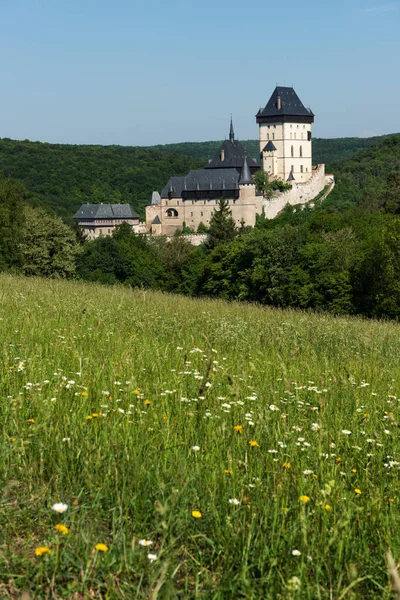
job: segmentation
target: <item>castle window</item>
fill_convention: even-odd
[[[290,133],[290,139],[292,139],[292,133]]]
[[[294,165],[291,165],[291,170],[293,174],[294,172]]]
[[[272,133],[272,139],[275,140],[275,135],[276,134]]]
[[[292,125],[290,125],[290,128],[292,128]]]
[[[201,212],[201,216],[203,216],[203,212]]]
[[[308,140],[309,141],[311,141],[312,136],[311,131],[309,131],[307,132]]]
[[[303,165],[301,165],[300,168],[300,172],[303,173]]]
[[[269,133],[267,133],[267,140],[269,140]]]
[[[302,150],[302,146],[300,146],[299,156],[302,157],[303,155]]]
[[[177,205],[179,205],[179,200],[177,200]]]
[[[291,149],[291,157],[294,157],[294,147],[292,144]]]
[[[173,208],[171,208],[166,211],[166,216],[170,218],[174,218],[178,217],[178,212]]]
[[[193,212],[191,212],[191,217],[193,217]]]

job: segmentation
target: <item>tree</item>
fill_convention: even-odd
[[[21,267],[22,261],[22,257],[20,245],[23,235],[23,227],[25,218],[24,209],[25,190],[22,184],[0,175],[0,271],[12,268],[17,269]]]
[[[218,207],[213,214],[210,221],[209,235],[207,240],[205,243],[207,249],[212,249],[222,243],[228,243],[236,237],[237,232],[233,218],[232,218],[228,200],[223,197],[218,201]]]
[[[25,212],[25,224],[23,230],[23,240],[21,247],[23,262],[22,268],[25,275],[34,275],[55,278],[69,278],[74,276],[76,267],[75,262],[79,249],[75,234],[71,228],[62,222],[60,218],[50,216],[42,209],[35,209],[26,205]]]
[[[253,175],[253,179],[256,185],[257,190],[263,193],[263,196],[268,197],[273,196],[273,189],[271,183],[269,179],[269,174],[264,171],[259,170]]]

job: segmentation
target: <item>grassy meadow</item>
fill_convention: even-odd
[[[392,598],[385,557],[387,550],[400,560],[399,478],[400,326],[395,324],[277,310],[206,300],[194,300],[151,292],[0,275],[0,416],[0,598],[32,598],[177,599],[302,598],[313,599]]]

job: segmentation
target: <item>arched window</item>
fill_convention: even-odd
[[[178,213],[176,209],[172,208],[169,208],[166,212],[166,216],[169,217],[178,217]]]
[[[302,150],[302,146],[300,146],[300,151],[299,149],[300,154],[299,154],[301,158],[303,155]]]
[[[294,157],[294,147],[292,144],[291,149],[291,157]]]

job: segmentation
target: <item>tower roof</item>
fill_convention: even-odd
[[[230,127],[229,140],[233,141],[234,139],[234,132],[232,118],[231,116]]]
[[[243,165],[239,181],[239,185],[252,184],[254,183],[251,174],[247,161],[247,157],[245,155]]]
[[[270,140],[263,149],[263,152],[269,152],[276,151],[276,148],[272,141]]]
[[[271,96],[268,102],[264,108],[259,110],[256,116],[258,122],[262,122],[263,119],[268,118],[273,118],[278,121],[283,120],[284,117],[295,117],[304,119],[307,122],[313,122],[314,118],[314,115],[311,110],[305,107],[292,87],[287,87],[277,86]]]
[[[294,181],[295,179],[294,175],[293,174],[292,170],[291,170],[287,179],[287,181]]]
[[[212,169],[235,168],[240,172],[243,166],[246,154],[246,150],[242,144],[237,140],[235,138],[232,119],[231,117],[229,139],[224,141],[219,150],[212,159],[205,167],[205,169]],[[255,172],[259,167],[257,163],[253,158],[247,156],[247,162],[251,172]]]

